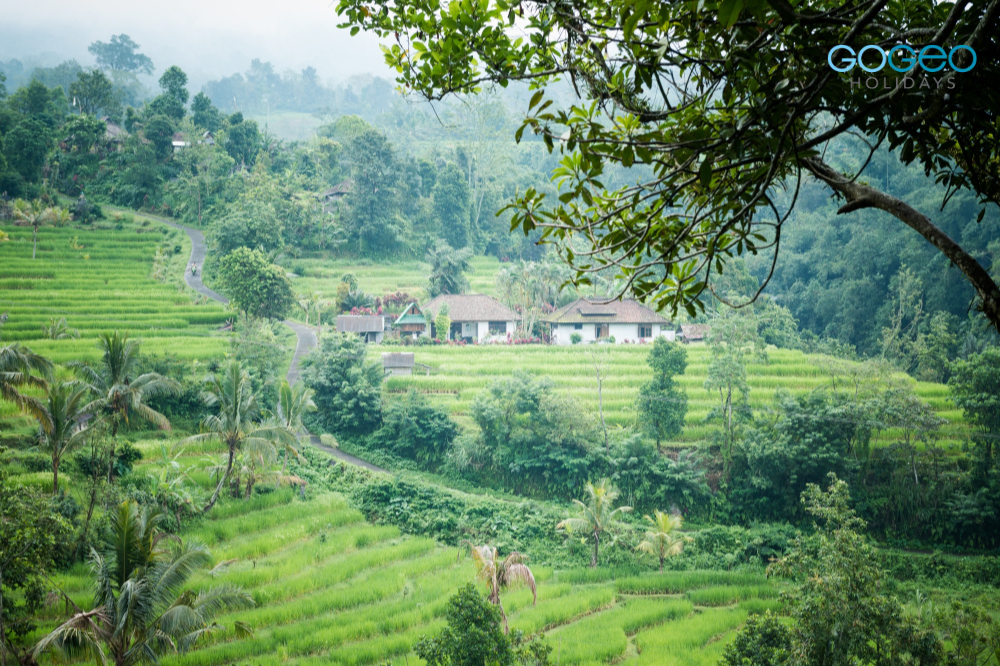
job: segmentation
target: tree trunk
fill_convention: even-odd
[[[32,257],[33,261],[36,257],[37,243],[37,235],[38,227],[33,225],[33,252]]]
[[[596,568],[598,562],[599,548],[599,534],[595,530],[594,537],[594,548],[592,556],[591,564],[591,568]]]
[[[209,511],[217,501],[221,489],[230,476],[234,461],[235,450],[235,446],[229,445],[229,450],[227,468],[225,473],[219,481],[213,494],[207,505],[203,509],[203,513]]]
[[[866,208],[875,208],[889,213],[920,234],[951,261],[965,276],[975,290],[981,302],[982,312],[994,328],[1000,328],[1000,289],[985,268],[972,256],[927,217],[900,199],[847,178],[817,157],[804,160],[804,166],[816,177],[844,197],[846,202],[837,212],[843,214]]]
[[[54,455],[52,460],[53,464],[53,495],[56,495],[58,492],[58,476],[59,458]]]
[[[664,568],[664,556],[660,554],[659,561],[659,571],[662,575]]]

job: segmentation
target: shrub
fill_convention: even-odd
[[[582,335],[578,333],[573,333],[570,337],[571,343],[574,345],[579,344],[582,340]]]
[[[738,631],[732,643],[727,645],[719,666],[743,666],[750,664],[757,666],[777,666],[785,663],[791,644],[791,632],[771,611],[767,611],[762,615],[751,615],[744,626]]]

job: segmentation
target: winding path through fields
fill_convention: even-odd
[[[185,232],[191,240],[192,250],[184,275],[186,283],[197,292],[211,299],[224,304],[229,304],[227,298],[204,285],[200,275],[192,273],[192,267],[197,266],[202,270],[207,252],[204,234],[199,230],[161,218],[154,218],[165,224]],[[286,378],[290,384],[294,384],[300,377],[299,367],[301,358],[314,348],[317,343],[316,333],[311,327],[286,319],[283,323],[297,335],[297,343]],[[386,470],[332,447],[324,445],[318,436],[310,433],[309,438],[311,444],[338,459],[370,470],[384,472]]]

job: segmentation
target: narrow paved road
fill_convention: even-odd
[[[197,292],[211,299],[224,304],[229,304],[227,298],[204,285],[201,278],[201,273],[207,253],[204,235],[201,231],[161,218],[154,218],[165,224],[185,232],[191,240],[192,250],[184,275],[186,283]],[[290,384],[294,384],[300,377],[299,367],[301,359],[318,344],[315,332],[312,328],[286,319],[283,323],[296,333],[297,343],[286,378]],[[318,436],[309,433],[309,439],[311,444],[338,459],[373,471],[385,472],[386,470],[332,447],[323,444]],[[198,274],[191,273],[194,266],[198,268]]]

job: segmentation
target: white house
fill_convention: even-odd
[[[479,294],[442,294],[429,301],[422,309],[427,319],[432,325],[443,305],[448,304],[448,316],[451,321],[450,339],[464,339],[469,342],[486,342],[492,339],[501,339],[514,335],[519,317],[516,312],[508,308],[492,297]],[[443,339],[445,335],[433,329],[432,336]]]
[[[633,300],[615,300],[605,303],[581,298],[561,308],[544,319],[551,327],[551,340],[554,345],[570,345],[574,334],[580,335],[580,343],[614,340],[618,344],[629,342],[649,342],[658,337],[664,337],[672,342],[675,338],[675,331],[670,322],[649,308]]]

